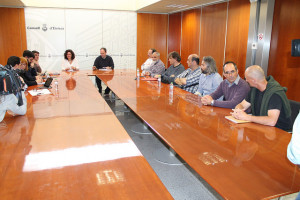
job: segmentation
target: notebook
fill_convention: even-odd
[[[232,116],[225,116],[225,118],[235,123],[247,123],[251,121],[242,120],[239,120],[235,118]]]

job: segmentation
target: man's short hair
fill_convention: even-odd
[[[245,74],[248,74],[246,75],[256,80],[260,81],[265,80],[265,75],[263,70],[260,66],[256,65],[253,65],[249,67],[246,70]]]
[[[180,62],[181,60],[181,58],[178,52],[172,51],[174,52],[169,53],[168,58],[172,58],[176,60],[178,61],[176,62]]]
[[[217,68],[216,63],[213,57],[209,56],[204,56],[202,60],[207,66],[207,74],[217,73]]]
[[[31,52],[34,54],[38,53],[36,54],[40,54],[38,51],[34,50]]]
[[[154,54],[154,53],[159,57],[160,57],[160,53],[156,51],[157,52],[152,53]]]
[[[106,54],[107,50],[105,47],[103,47],[99,50],[104,50]]]
[[[31,51],[27,50],[26,49],[23,53],[23,57],[32,58],[30,57],[34,58],[35,57],[33,53]]]
[[[155,52],[157,52],[157,50],[153,48],[150,48],[151,51],[152,49],[152,54]]]
[[[198,66],[199,64],[199,56],[196,54],[192,54],[190,55],[191,57],[192,63],[194,60],[197,64]]]
[[[225,65],[229,64],[233,64],[236,71],[238,70],[237,67],[236,63],[235,63],[232,61],[228,61],[224,63],[223,67],[223,71],[224,71]]]
[[[9,65],[13,67],[18,64],[20,64],[20,58],[16,56],[13,56],[9,57],[7,61],[7,65]]]

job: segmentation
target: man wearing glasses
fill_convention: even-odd
[[[210,105],[218,107],[229,108],[235,108],[235,106],[244,100],[250,90],[250,88],[247,82],[239,77],[237,67],[235,63],[231,61],[227,61],[223,66],[223,74],[226,79],[222,81],[216,91],[209,95],[205,95],[201,100],[202,104],[206,105]],[[223,101],[217,100],[218,99],[223,96]]]

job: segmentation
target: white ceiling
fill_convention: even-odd
[[[185,10],[200,6],[204,4],[208,4],[215,3],[222,1],[228,1],[226,0],[0,0],[0,7],[29,7],[64,8],[74,8],[93,9],[116,10],[122,10],[142,12],[157,13],[168,13],[177,12],[181,10]]]

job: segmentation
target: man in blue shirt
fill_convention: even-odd
[[[205,56],[202,60],[201,67],[202,74],[200,75],[199,82],[198,90],[194,93],[197,95],[202,96],[208,95],[214,92],[218,87],[223,80],[219,73],[217,71],[216,63],[213,57],[209,56]],[[222,100],[224,98],[222,97],[218,100]]]

